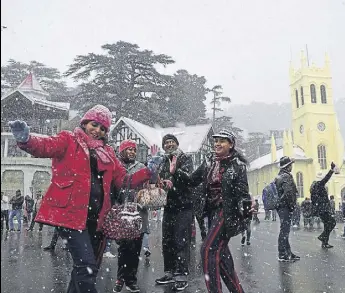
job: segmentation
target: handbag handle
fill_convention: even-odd
[[[124,209],[127,210],[128,198],[130,194],[130,188],[132,180],[132,175],[127,174],[128,176],[127,185],[125,189],[125,196],[124,205]],[[136,199],[135,200],[136,202]]]

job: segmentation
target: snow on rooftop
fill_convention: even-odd
[[[271,159],[271,152],[267,154],[262,156],[250,163],[250,166],[249,171],[253,171],[259,169],[260,169],[265,166],[272,164]],[[303,149],[298,146],[294,146],[293,149],[294,153],[293,158],[296,160],[303,160],[307,159],[307,158],[303,150]],[[283,148],[279,148],[281,149],[277,149],[277,153],[276,155],[277,159],[274,163],[278,164],[279,163],[279,159],[284,156],[283,152]]]
[[[179,145],[182,150],[187,153],[193,153],[199,150],[211,127],[211,125],[207,124],[187,126],[181,124],[174,127],[164,128],[156,127],[154,128],[131,119],[125,117],[121,117],[117,122],[111,129],[110,132],[112,132],[117,125],[122,121],[127,125],[134,131],[141,136],[141,137],[148,146],[155,145],[161,146],[162,142],[162,138],[167,134],[172,134],[176,136],[179,141]]]

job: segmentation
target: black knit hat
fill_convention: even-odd
[[[179,146],[179,142],[177,138],[172,134],[167,134],[163,137],[162,142],[162,147],[164,150],[164,145],[166,141],[170,139],[174,141],[176,141],[174,142],[178,145],[176,146]]]

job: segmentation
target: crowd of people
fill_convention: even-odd
[[[11,201],[1,192],[1,217],[6,221],[6,229],[14,231],[13,217],[17,218],[20,231],[23,205],[27,221],[31,221],[28,231],[33,231],[36,221],[41,231],[43,225],[55,226],[52,242],[43,250],[54,251],[58,238],[62,239],[73,260],[73,268],[67,293],[96,292],[96,278],[103,256],[107,256],[112,241],[103,234],[103,224],[111,206],[137,202],[137,192],[148,182],[155,183],[159,177],[167,194],[162,223],[162,251],[164,266],[163,276],[155,280],[157,285],[172,284],[174,291],[181,291],[188,287],[189,256],[192,239],[194,218],[196,218],[202,235],[201,257],[207,291],[213,293],[222,292],[222,280],[230,292],[239,293],[244,292],[234,266],[234,262],[228,244],[232,237],[242,234],[241,245],[250,245],[251,221],[258,223],[259,203],[250,197],[247,178],[247,161],[236,148],[236,137],[230,131],[222,130],[214,135],[214,150],[197,169],[193,170],[192,158],[180,149],[177,137],[170,133],[161,138],[164,154],[153,151],[145,164],[136,160],[137,144],[131,140],[124,140],[119,147],[117,156],[106,140],[111,123],[111,113],[105,106],[97,105],[85,113],[78,126],[73,132],[63,131],[52,137],[37,136],[31,133],[26,123],[19,120],[10,123],[11,130],[20,148],[36,157],[52,158],[53,177],[44,197],[38,190],[35,201],[23,197],[19,189]],[[297,205],[297,189],[291,173],[294,161],[288,157],[282,157],[279,163],[280,171],[275,180],[280,199],[279,204],[272,213],[275,222],[277,213],[280,219],[280,232],[278,242],[278,257],[280,261],[295,261],[301,259],[290,249],[289,236],[294,212]],[[113,292],[121,292],[124,286],[131,292],[141,292],[136,282],[139,260],[142,249],[147,258],[151,253],[149,247],[149,210],[144,206],[139,206],[139,213],[142,223],[140,237],[135,239],[122,239],[115,242],[118,246],[118,270]],[[305,226],[312,226],[316,214],[324,224],[324,232],[318,237],[323,248],[330,248],[329,235],[335,225],[333,205],[329,199],[325,185],[335,171],[333,163],[330,170],[322,181],[315,181],[311,187],[311,200],[307,197],[301,206]],[[9,203],[13,208],[9,214]]]

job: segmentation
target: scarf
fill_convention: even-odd
[[[225,156],[219,157],[217,156],[215,157],[207,176],[207,180],[209,184],[218,183],[219,183],[221,178],[220,171],[220,161],[232,157],[232,154],[230,154]]]
[[[94,150],[96,154],[97,158],[97,161],[101,161],[101,163],[106,164],[113,162],[113,161],[109,154],[104,150],[105,143],[103,140],[99,139],[94,139],[90,137],[86,134],[82,128],[79,127],[75,128],[74,133],[76,136],[80,141],[82,143],[82,147],[86,148],[89,150]],[[104,168],[102,168],[98,170],[102,170]],[[100,168],[100,164],[98,164],[99,166]]]

